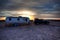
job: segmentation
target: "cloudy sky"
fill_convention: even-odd
[[[0,16],[8,16],[12,15],[13,16],[18,15],[18,11],[23,9],[24,10],[28,10],[33,11],[34,14],[35,12],[35,16],[37,17],[41,17],[45,16],[43,17],[54,18],[60,18],[60,0],[0,0]],[[20,14],[22,14],[21,12]]]

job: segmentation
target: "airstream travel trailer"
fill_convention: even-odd
[[[19,16],[21,17],[6,17],[6,22],[5,20],[6,25],[10,24],[17,25],[25,24],[29,24],[30,20],[28,17],[23,17]]]

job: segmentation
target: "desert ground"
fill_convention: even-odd
[[[48,25],[41,24],[39,25],[34,25],[32,24],[33,25],[20,26],[12,27],[8,27],[0,28],[0,40],[60,40],[60,22],[51,22],[53,23],[51,23]],[[54,23],[54,25],[52,24]]]

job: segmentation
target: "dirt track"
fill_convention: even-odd
[[[60,40],[60,27],[59,26],[55,26],[45,25],[32,25],[30,26],[26,26],[14,27],[10,27],[6,28],[8,27],[4,28],[1,28],[0,31],[0,40]]]

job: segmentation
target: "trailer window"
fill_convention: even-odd
[[[11,18],[9,18],[9,21],[11,21]]]
[[[16,20],[21,20],[19,18]]]
[[[25,20],[27,21],[27,17]]]

